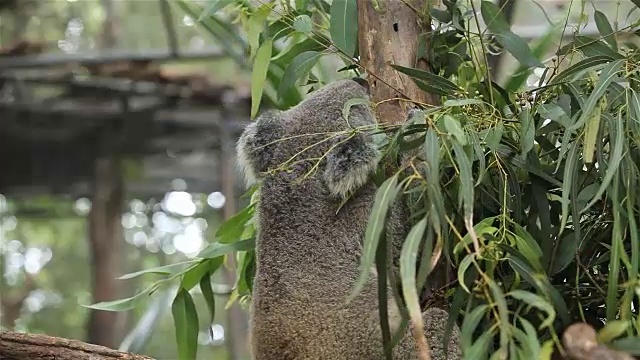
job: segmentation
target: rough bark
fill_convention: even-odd
[[[429,71],[429,65],[424,58],[418,59],[419,37],[430,29],[430,20],[422,16],[427,13],[427,0],[377,1],[379,9],[375,9],[372,0],[357,0],[358,14],[358,38],[360,63],[367,76],[371,99],[375,105],[375,113],[379,122],[387,125],[403,123],[407,118],[408,110],[412,108],[414,103],[425,106],[438,104],[438,98],[421,90],[410,77],[399,72],[389,65],[397,65]],[[448,266],[441,260],[432,272],[428,284],[428,288],[423,295],[423,303],[437,290],[447,283]],[[414,336],[421,360],[430,359],[426,338],[423,336],[420,324],[413,327]],[[430,301],[440,306],[442,301]]]
[[[80,341],[42,335],[12,332],[0,332],[0,360],[30,360],[34,359],[45,360],[154,360],[153,358],[146,356],[122,352],[101,346],[85,343]]]
[[[425,7],[427,2],[423,0],[378,1],[380,10],[376,10],[371,0],[358,0],[358,36],[360,60],[362,66],[367,73],[371,97],[376,104],[376,114],[379,120],[387,124],[398,124],[405,121],[408,108],[408,103],[397,98],[410,99],[414,102],[433,105],[437,103],[436,97],[430,95],[419,89],[411,78],[393,69],[389,64],[428,70],[428,65],[424,59],[417,60],[419,35],[429,27],[422,24],[421,13]]]
[[[118,244],[122,238],[121,214],[124,197],[123,181],[118,159],[111,157],[104,157],[96,160],[95,167],[95,183],[91,210],[89,214],[89,230],[90,252],[92,264],[92,289],[93,303],[115,300],[119,295],[116,277],[118,273]],[[91,310],[87,326],[87,341],[91,343],[115,348],[115,331],[118,313],[109,311]]]

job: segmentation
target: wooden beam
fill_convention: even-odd
[[[196,60],[209,59],[217,59],[225,57],[225,53],[217,49],[207,49],[200,51],[192,51],[181,53],[176,56],[166,49],[151,49],[143,51],[145,53],[127,51],[111,50],[107,52],[89,52],[81,54],[54,54],[34,55],[0,58],[0,69],[35,68],[62,66],[72,63],[93,64],[103,64],[124,61],[154,61],[158,62]]]

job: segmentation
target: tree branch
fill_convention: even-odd
[[[0,334],[0,360],[29,360],[33,359],[48,360],[156,360],[151,357],[122,352],[104,347],[75,340],[32,334],[2,331]]]

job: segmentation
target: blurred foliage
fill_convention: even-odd
[[[452,305],[450,323],[460,321],[465,358],[549,359],[554,346],[561,347],[557,336],[572,322],[584,320],[600,330],[600,340],[639,355],[640,243],[638,225],[640,206],[638,190],[640,155],[639,51],[636,37],[638,22],[622,28],[597,9],[594,17],[599,36],[584,36],[577,31],[550,59],[541,59],[544,49],[534,50],[509,28],[499,8],[490,1],[443,0],[444,7],[429,9],[436,30],[420,41],[434,45],[422,54],[434,65],[433,73],[399,66],[395,69],[408,75],[425,91],[441,96],[442,105],[427,107],[400,127],[387,128],[386,159],[398,165],[399,171],[392,177],[383,180],[379,192],[394,188],[411,200],[417,238],[408,240],[406,247],[418,241],[425,251],[420,271],[402,284],[423,284],[432,260],[450,261],[456,270],[458,282],[444,291]],[[290,97],[288,91],[313,88],[321,83],[318,68],[323,58],[338,57],[344,61],[346,74],[352,71],[357,49],[355,0],[275,2],[216,1],[202,8],[187,0],[179,3],[187,11],[202,13],[202,26],[215,37],[232,30],[227,18],[235,18],[245,33],[229,39],[229,53],[239,48],[252,59],[252,117],[257,113],[264,93],[273,105],[284,108],[300,99]],[[239,277],[233,294],[244,303],[249,302],[254,269],[254,195],[252,203],[220,227],[215,241],[186,269],[146,269],[167,274],[158,284],[177,280],[186,291],[218,268],[220,257],[237,250]],[[485,56],[489,48],[509,54],[523,66],[507,82],[508,90],[489,77]],[[186,328],[203,313],[192,310],[189,292],[180,291],[174,301],[174,320],[177,328]],[[374,260],[379,238],[366,236],[362,263]],[[194,338],[180,335],[177,339],[184,352],[182,359],[193,359]],[[413,252],[404,251],[400,266],[410,269]],[[391,200],[382,196],[372,212],[381,213]],[[373,217],[367,227],[377,231],[386,224]],[[122,303],[93,305],[116,310]],[[405,296],[416,296],[416,289],[402,289]],[[411,157],[410,165],[399,160],[404,154]],[[138,296],[124,301],[133,307]],[[525,80],[536,79],[530,87]],[[623,32],[633,37],[617,37]]]

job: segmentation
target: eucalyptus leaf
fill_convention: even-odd
[[[329,30],[333,44],[347,56],[351,58],[355,56],[357,45],[358,20],[356,0],[333,0],[331,4],[330,13],[330,23]]]
[[[273,43],[273,39],[269,38],[263,43],[257,51],[255,57],[252,75],[251,90],[251,118],[254,119],[258,112],[262,97],[269,67],[272,51]]]
[[[173,316],[178,350],[178,360],[195,360],[197,352],[199,326],[198,317],[195,305],[191,296],[187,290],[180,289],[177,294],[171,306]]]

